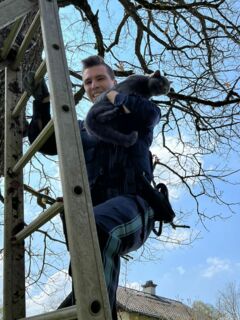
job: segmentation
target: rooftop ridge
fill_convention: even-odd
[[[135,291],[137,293],[141,293],[137,295],[140,296],[146,296],[150,298],[154,298],[155,296],[156,300],[161,300],[163,302],[165,300],[169,302],[173,302],[178,304],[185,305],[184,303],[178,300],[177,300],[170,298],[162,297],[164,296],[155,295],[148,293],[145,292],[141,290],[139,290],[132,288],[126,287],[119,285],[118,288],[121,288],[127,291]]]

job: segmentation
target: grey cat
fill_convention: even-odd
[[[85,125],[88,132],[98,138],[106,142],[127,147],[129,147],[135,143],[138,137],[137,131],[134,131],[128,134],[125,134],[119,131],[113,125],[117,123],[113,121],[110,121],[120,115],[120,111],[119,107],[114,107],[106,96],[109,91],[114,90],[127,94],[134,94],[148,99],[153,96],[163,95],[168,93],[170,89],[170,83],[165,77],[161,76],[160,71],[155,71],[151,76],[137,75],[132,75],[120,83],[115,85],[114,87],[98,96],[95,102],[86,116]]]

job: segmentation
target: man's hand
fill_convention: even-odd
[[[105,123],[113,119],[122,113],[130,113],[130,112],[123,104],[120,108],[115,106],[114,105],[115,98],[118,94],[118,92],[114,90],[111,90],[111,91],[106,94],[108,95],[106,95],[108,99],[113,105],[113,107],[109,110],[102,112],[102,110],[95,116],[97,121],[101,123]]]
[[[114,104],[115,98],[118,94],[118,91],[114,90],[111,90],[111,91],[107,93],[107,97],[109,101],[113,104]],[[128,113],[130,113],[130,110],[128,109],[127,108],[124,104],[123,106],[122,104],[123,112]]]
[[[113,104],[114,104],[115,98],[117,96],[118,92],[114,90],[111,90],[111,91],[107,93],[107,97],[109,101]]]

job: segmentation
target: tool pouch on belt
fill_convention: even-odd
[[[153,210],[154,212],[154,217],[155,221],[159,221],[160,222],[160,226],[159,231],[153,230],[155,234],[160,235],[161,233],[162,223],[170,223],[174,220],[175,214],[173,210],[169,201],[168,194],[168,190],[165,184],[161,183],[160,183],[154,188],[143,174],[136,174],[138,175],[138,179],[140,186],[141,191],[140,191],[142,196],[149,204]]]

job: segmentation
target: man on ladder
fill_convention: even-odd
[[[116,303],[116,292],[118,284],[120,267],[120,256],[128,253],[141,247],[148,237],[154,226],[154,214],[146,199],[141,198],[134,173],[136,169],[144,173],[149,182],[153,179],[151,162],[149,151],[153,138],[153,129],[160,119],[160,109],[150,101],[133,95],[127,95],[110,90],[108,97],[113,106],[119,108],[118,129],[130,132],[134,130],[138,130],[138,140],[134,145],[128,148],[111,144],[96,138],[87,132],[83,121],[79,120],[79,127],[82,140],[90,187],[98,236],[105,276],[109,297],[113,320],[117,320]],[[86,93],[90,100],[94,102],[99,94],[113,87],[116,82],[113,71],[100,56],[91,56],[83,61],[83,83]],[[25,81],[26,88],[35,98],[33,109],[33,117],[29,127],[29,139],[31,144],[46,125],[50,119],[50,107],[48,91],[44,82],[35,88],[34,83],[30,78]],[[43,154],[53,155],[57,154],[55,139],[53,134],[40,150]],[[60,306],[62,308],[74,304],[74,294],[70,294]]]

